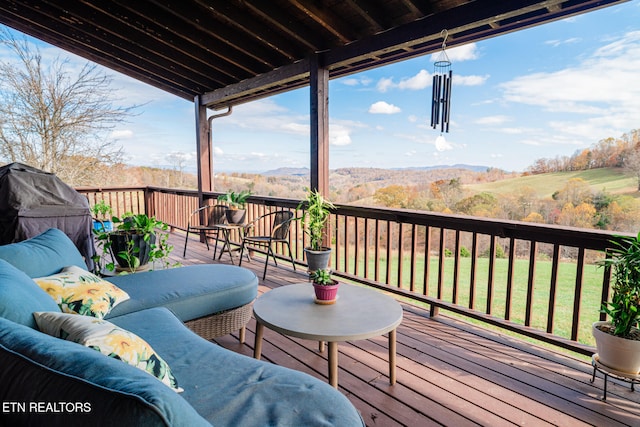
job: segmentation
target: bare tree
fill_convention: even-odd
[[[177,173],[177,178],[175,184],[176,186],[180,187],[184,185],[184,169],[187,163],[193,157],[188,153],[174,151],[166,156],[166,159],[172,164],[173,170]]]
[[[56,174],[65,182],[74,185],[95,183],[93,171],[97,165],[112,164],[121,160],[122,150],[115,141],[107,139],[109,131],[132,114],[136,106],[126,107],[113,106],[117,100],[113,97],[112,79],[94,64],[87,62],[78,70],[74,70],[69,60],[58,57],[49,62],[45,62],[37,46],[28,42],[27,38],[17,39],[8,30],[0,31],[0,44],[7,46],[13,54],[0,63],[0,158],[9,162],[21,162]]]
[[[637,180],[637,187],[640,192],[640,147],[635,147],[627,152],[624,158],[623,165],[626,172],[635,176]]]

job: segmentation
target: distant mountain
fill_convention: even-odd
[[[311,173],[309,168],[291,168],[284,167],[276,169],[260,173],[260,175],[267,176],[307,176]]]
[[[457,164],[453,165],[442,165],[418,167],[398,168],[341,168],[330,171],[339,173],[350,170],[368,170],[372,171],[376,170],[383,171],[427,171],[442,170],[457,169],[468,170],[474,172],[484,172],[490,167],[486,166],[461,164]],[[284,167],[260,173],[260,175],[267,176],[308,176],[310,172],[309,168],[288,168]]]
[[[491,168],[487,166],[478,165],[456,164],[454,165],[440,165],[419,167],[399,168],[394,168],[394,170],[420,170],[427,171],[431,170],[452,169],[462,169],[469,170],[475,172],[484,172]]]

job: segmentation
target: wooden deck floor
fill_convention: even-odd
[[[403,303],[404,319],[398,330],[397,382],[393,387],[388,383],[387,337],[339,344],[339,387],[361,413],[368,426],[429,426],[433,425],[464,426],[478,425],[491,426],[521,425],[538,426],[554,425],[561,426],[593,425],[604,426],[640,425],[640,391],[632,392],[628,385],[610,379],[607,400],[602,402],[603,380],[601,374],[590,384],[592,369],[590,363],[558,353],[448,317],[444,314],[432,319],[424,309]],[[326,351],[319,354],[317,343],[283,336],[265,328],[262,356],[264,360],[304,372],[327,381]],[[269,266],[266,280],[260,280],[259,292],[264,293],[275,287],[305,281],[306,275],[301,272],[294,273],[289,264],[279,262],[279,267]],[[187,257],[182,259],[184,234],[175,233],[170,238],[175,247],[174,258],[185,265],[211,262],[212,253],[194,238],[190,240]],[[218,338],[218,344],[236,352],[252,356],[256,321],[252,319],[248,326],[246,344],[238,344],[237,335]],[[258,258],[249,263],[244,261],[242,266],[255,270],[257,277],[262,278],[263,259]],[[220,262],[229,263],[229,256],[225,254]]]

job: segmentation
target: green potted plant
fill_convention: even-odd
[[[613,246],[609,251],[610,256],[603,260],[600,265],[612,268],[613,283],[612,287],[613,293],[611,300],[603,303],[601,311],[610,317],[610,321],[595,322],[592,327],[592,332],[596,341],[599,363],[620,372],[634,374],[640,373],[640,331],[637,326],[640,319],[640,233],[636,236],[618,236],[611,242]]]
[[[219,197],[218,200],[226,203],[230,206],[226,213],[227,221],[232,224],[242,224],[245,222],[246,212],[245,207],[247,199],[251,196],[251,192],[248,190],[243,190],[237,193],[228,189],[227,193]]]
[[[305,209],[301,218],[303,225],[305,234],[309,236],[309,246],[305,247],[304,249],[309,271],[313,272],[317,270],[326,269],[329,263],[331,252],[331,248],[323,245],[327,231],[327,227],[331,209],[335,209],[335,206],[321,195],[318,190],[311,190],[306,187],[307,195],[306,199],[300,202],[297,209]]]
[[[331,304],[335,303],[339,286],[339,282],[331,277],[330,270],[328,269],[318,269],[309,274],[311,279],[316,297],[316,303],[321,304]]]
[[[151,262],[160,261],[163,268],[170,267],[168,257],[174,247],[168,243],[169,228],[167,224],[145,214],[125,214],[124,218],[113,217],[114,229],[110,231],[101,231],[96,234],[96,239],[100,253],[93,257],[96,267],[99,272],[104,268],[108,271],[116,271],[133,272],[143,269]],[[103,259],[108,253],[111,257],[111,262],[103,263]]]
[[[112,214],[112,209],[110,205],[104,200],[99,200],[90,208],[93,218],[93,226],[94,230],[99,231],[111,231],[113,228],[113,224],[110,219]]]

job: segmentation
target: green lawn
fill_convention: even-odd
[[[531,187],[536,191],[539,197],[550,198],[554,192],[560,190],[571,178],[580,178],[586,181],[594,192],[606,191],[612,194],[625,194],[636,197],[640,195],[637,190],[637,181],[635,177],[624,174],[621,168],[600,168],[582,171],[562,172],[525,176],[486,183],[465,185],[465,188],[476,193],[485,192],[496,194],[516,194],[522,187]]]
[[[585,344],[594,345],[591,334],[591,323],[598,321],[603,270],[589,263],[584,269],[583,286],[580,297],[580,311],[578,341]],[[573,312],[576,266],[574,262],[561,262],[559,266],[555,301],[554,334],[566,338],[570,338]],[[538,260],[536,266],[531,326],[542,331],[546,330],[550,296],[551,269],[552,261]],[[520,260],[515,261],[510,320],[524,325],[528,274],[528,260]],[[508,259],[497,259],[495,263],[493,298],[491,314],[504,319],[506,304]],[[489,263],[488,258],[479,258],[476,265],[475,309],[486,313],[488,289]],[[471,258],[460,258],[458,281],[458,304],[468,308],[470,293],[470,278]],[[453,302],[453,274],[454,262],[453,258],[446,258],[442,290],[442,299],[447,302]],[[431,257],[427,296],[437,297],[438,271],[438,257]],[[424,260],[416,260],[415,275],[415,292],[423,293]],[[402,288],[410,290],[410,259],[407,255],[403,260],[403,273]],[[397,286],[398,258],[391,261],[391,286]],[[386,276],[386,256],[380,256],[379,280],[384,283]],[[374,279],[374,260],[370,259],[369,279]],[[364,275],[364,260],[359,267],[359,274]],[[353,261],[351,261],[348,272],[354,273]]]

